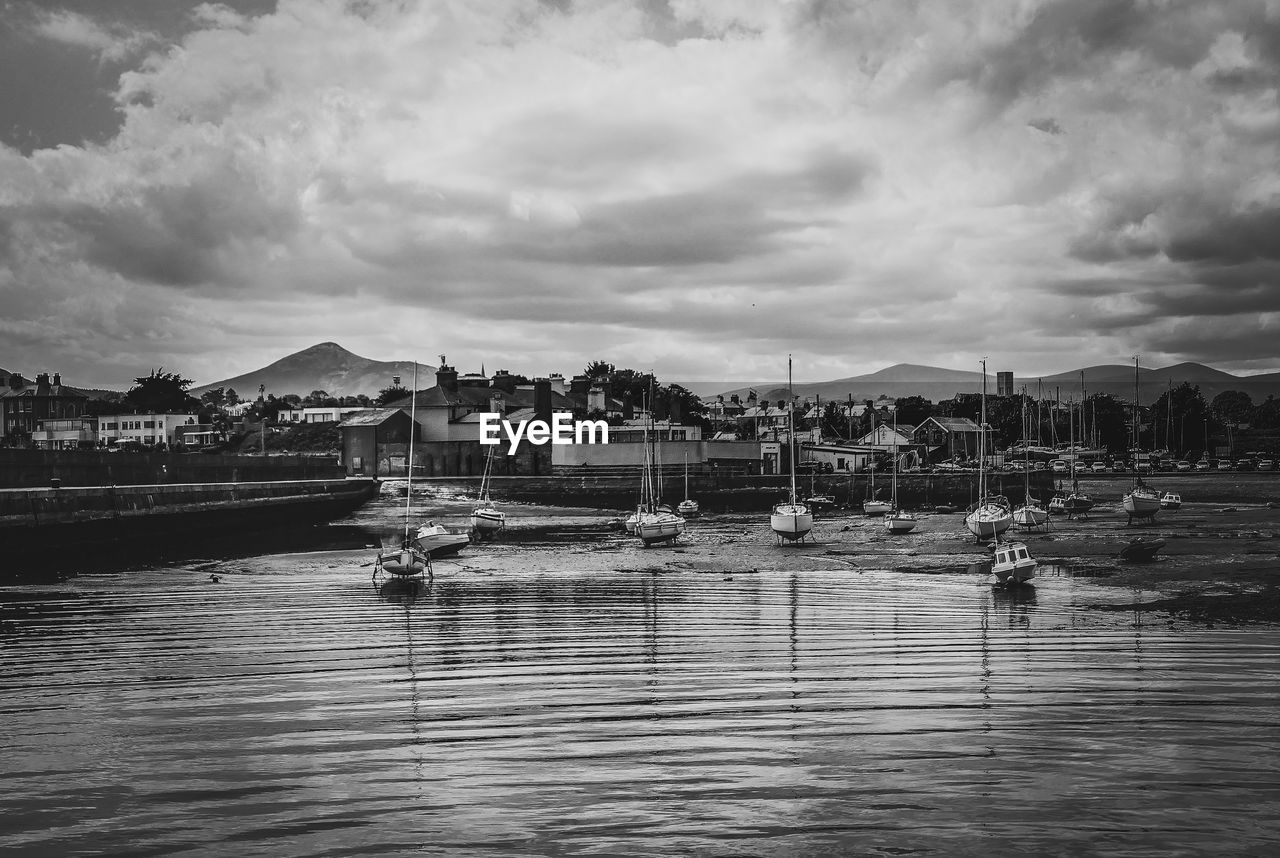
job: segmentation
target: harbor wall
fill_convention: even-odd
[[[337,456],[275,455],[268,456],[188,453],[139,453],[86,450],[66,450],[0,449],[0,488],[71,486],[151,485],[189,483],[217,483],[341,479],[345,473]]]
[[[0,572],[24,567],[23,559],[38,556],[63,558],[89,546],[126,546],[132,541],[182,541],[205,533],[234,538],[244,532],[279,526],[321,522],[348,514],[378,493],[378,482],[371,479],[327,479],[253,482],[168,484],[25,489],[0,489],[0,544],[8,561]]]

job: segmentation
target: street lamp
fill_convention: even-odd
[[[262,402],[261,423],[260,428],[261,450],[262,455],[265,457],[266,413],[265,392],[265,384],[260,384],[259,389],[260,399]]]

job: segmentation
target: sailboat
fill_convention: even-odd
[[[1030,492],[1030,443],[1028,439],[1023,445],[1025,458],[1024,465],[1024,504],[1012,512],[1013,524],[1029,529],[1046,525],[1049,519],[1049,512],[1032,499]],[[1022,398],[1022,424],[1024,439],[1030,434],[1026,432],[1026,392],[1024,387]]]
[[[1131,524],[1134,519],[1153,519],[1161,508],[1159,492],[1145,485],[1139,475],[1135,464],[1133,481],[1131,491],[1123,496],[1123,508],[1127,516],[1127,523]],[[1135,463],[1139,454],[1139,407],[1138,403],[1140,379],[1139,372],[1139,357],[1135,355],[1135,392],[1133,418],[1133,448],[1135,452]]]
[[[901,510],[898,501],[898,482],[897,477],[898,455],[898,447],[896,443],[896,408],[895,406],[893,430],[895,434],[895,442],[893,446],[891,508],[884,516],[884,527],[889,534],[904,534],[914,530],[918,523],[916,516]]]
[[[788,360],[788,421],[790,488],[789,502],[775,505],[770,516],[770,524],[780,543],[803,540],[811,531],[813,526],[813,514],[806,506],[797,501],[795,477],[794,400],[791,390],[791,359],[789,355]]]
[[[686,452],[685,457],[684,482],[684,492],[685,498],[677,506],[677,513],[686,518],[695,517],[700,514],[700,510],[698,502],[689,497],[688,464],[688,456]]]
[[[478,506],[472,511],[469,521],[471,530],[478,536],[483,536],[497,533],[505,528],[505,514],[495,508],[490,498],[490,485],[495,451],[496,447],[490,447],[487,454],[480,492]]]
[[[397,578],[408,579],[431,574],[431,562],[429,553],[418,545],[417,541],[410,536],[414,439],[417,430],[416,413],[417,365],[414,361],[413,393],[411,399],[411,417],[408,448],[406,502],[402,537],[398,548],[389,550],[384,548],[378,554],[375,562],[374,575],[375,581],[379,572],[385,572]]]
[[[883,515],[889,513],[894,505],[887,501],[875,499],[875,476],[876,464],[873,457],[868,467],[869,475],[868,498],[863,505],[863,513],[868,516],[875,515]],[[871,421],[872,445],[877,440],[874,409],[870,409]]]
[[[635,515],[634,533],[646,547],[661,542],[672,542],[685,530],[685,520],[661,502],[660,470],[655,477],[656,450],[653,445],[656,432],[653,425],[652,410],[645,428],[644,449],[644,465],[642,473],[641,500]],[[650,436],[650,429],[654,429],[654,437]]]
[[[1004,496],[987,494],[986,473],[985,465],[987,445],[985,436],[986,430],[986,359],[981,360],[983,379],[979,433],[979,486],[977,502],[970,507],[965,518],[966,527],[975,537],[978,542],[995,537],[1009,528],[1012,523],[1012,514],[1008,500]]]
[[[1094,505],[1094,501],[1086,494],[1080,492],[1078,477],[1080,465],[1079,451],[1075,442],[1074,419],[1074,411],[1068,399],[1070,444],[1073,455],[1069,466],[1071,471],[1072,485],[1072,492],[1063,501],[1063,510],[1067,515],[1068,519],[1088,513]],[[1084,432],[1084,404],[1082,400],[1081,413],[1081,427]]]

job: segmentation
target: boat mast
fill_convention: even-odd
[[[794,419],[794,396],[792,386],[792,356],[788,354],[788,415],[790,490],[790,503],[794,507],[796,503],[795,466]]]
[[[982,372],[982,388],[980,406],[979,445],[979,503],[985,502],[986,494],[985,469],[985,453],[986,447],[985,440],[986,418],[986,383],[987,379],[986,370],[987,361],[985,357],[981,360]]]
[[[897,495],[897,467],[898,451],[896,425],[896,403],[895,403],[893,415],[893,431],[894,433],[892,449],[893,460],[892,465],[892,487],[891,491],[893,512],[896,514],[898,510]]]
[[[404,541],[408,541],[409,533],[411,509],[414,438],[416,427],[416,391],[418,382],[417,377],[417,366],[415,358],[413,365],[413,390],[411,396],[411,420],[408,450],[407,475],[406,502],[404,528]]]
[[[1029,440],[1025,435],[1030,435],[1027,431],[1027,410],[1026,406],[1027,394],[1025,385],[1024,384],[1021,397],[1022,427],[1024,434],[1024,439],[1023,443],[1024,449],[1024,504],[1030,504],[1029,493],[1029,475],[1030,469]]]
[[[1134,485],[1136,486],[1138,479],[1138,472],[1137,468],[1140,451],[1139,408],[1139,355],[1135,355],[1135,394],[1133,408],[1133,439],[1134,461]]]

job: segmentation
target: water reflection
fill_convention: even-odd
[[[6,844],[36,855],[84,851],[174,853],[198,844],[204,854],[380,854],[427,850],[442,854],[832,854],[918,851],[939,854],[1083,853],[1102,839],[1115,852],[1207,851],[1264,854],[1278,843],[1271,789],[1280,767],[1273,727],[1280,712],[1280,640],[1274,630],[1177,630],[1141,623],[1141,614],[1085,612],[1072,596],[1089,583],[1050,576],[1032,586],[996,590],[967,575],[904,576],[847,569],[723,574],[568,572],[512,577],[457,570],[429,582],[388,580],[373,588],[354,551],[347,562],[269,558],[214,585],[177,590],[172,569],[28,592],[0,625],[0,737],[7,750]],[[48,808],[77,808],[74,822]]]

